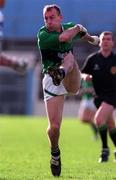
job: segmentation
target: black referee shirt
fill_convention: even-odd
[[[114,98],[116,98],[116,54],[113,53],[113,52],[107,57],[102,56],[102,55],[99,51],[95,53],[90,55],[86,60],[82,68],[82,73],[84,73],[92,75],[93,78],[92,79],[93,84],[96,94],[96,95],[101,96],[113,95],[114,93]]]

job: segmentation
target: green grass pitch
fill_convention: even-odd
[[[0,180],[50,180],[54,179],[65,180],[116,180],[116,165],[113,161],[113,152],[114,148],[112,144],[109,139],[110,149],[110,158],[108,163],[100,164],[98,163],[98,159],[100,151],[100,140],[96,141],[93,140],[92,135],[93,135],[89,126],[82,124],[78,119],[74,118],[64,118],[62,123],[60,140],[60,144],[62,163],[62,172],[61,177],[55,178],[51,175],[49,166],[50,154],[48,141],[46,133],[47,123],[47,119],[43,117],[14,116],[1,116],[0,119]]]

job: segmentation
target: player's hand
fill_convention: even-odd
[[[82,79],[86,81],[91,81],[92,79],[92,75],[87,74],[83,73],[82,72],[81,77]]]
[[[92,42],[89,41],[89,43],[93,44],[94,45],[98,45],[100,40],[99,41],[99,37],[97,36],[90,36],[92,37],[94,41]]]
[[[87,29],[80,24],[77,24],[78,28],[79,27],[81,32],[83,32],[87,33]]]

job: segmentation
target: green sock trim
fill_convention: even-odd
[[[114,128],[110,130],[110,134],[115,134],[116,132],[116,128]]]
[[[98,127],[98,131],[102,131],[107,129],[107,125],[105,124],[103,125],[102,125]]]

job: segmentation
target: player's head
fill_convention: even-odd
[[[45,26],[49,29],[47,30],[54,31],[54,30],[58,31],[59,27],[60,29],[62,18],[61,11],[59,6],[55,4],[51,4],[53,5],[46,5],[43,10],[43,15]]]
[[[110,31],[105,31],[101,33],[100,36],[100,41],[99,45],[101,49],[106,51],[107,50],[112,50],[113,46],[114,46],[114,42],[113,33]]]

